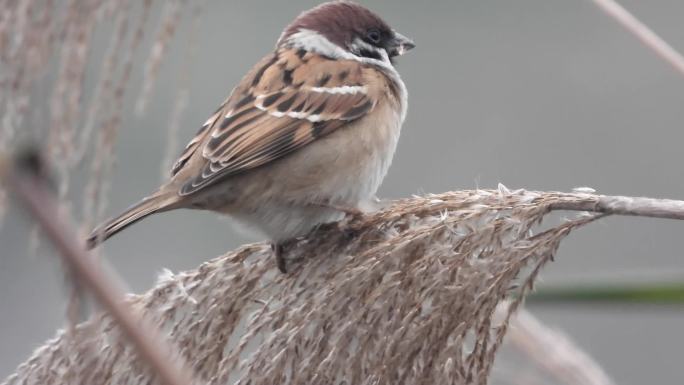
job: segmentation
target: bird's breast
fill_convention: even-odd
[[[342,127],[304,147],[268,165],[231,178],[226,183],[216,187],[209,195],[220,194],[229,200],[223,211],[263,231],[272,239],[287,239],[304,234],[319,223],[341,219],[341,212],[315,207],[315,203],[327,203],[343,207],[358,208],[374,197],[390,166],[398,143],[403,117],[403,107],[396,98],[387,98],[380,101],[371,113]]]

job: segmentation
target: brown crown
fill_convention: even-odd
[[[285,29],[278,44],[282,44],[292,35],[303,29],[316,31],[338,46],[345,47],[357,36],[365,34],[368,29],[375,28],[388,34],[392,31],[388,24],[377,15],[361,5],[347,1],[335,1],[325,3],[302,13]]]

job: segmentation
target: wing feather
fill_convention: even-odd
[[[379,91],[363,86],[367,70],[360,63],[352,61],[334,61],[309,53],[302,55],[290,50],[281,50],[266,58],[244,79],[223,105],[201,129],[188,146],[174,167],[173,174],[178,174],[186,165],[193,163],[198,171],[185,178],[180,191],[181,196],[191,194],[225,177],[241,173],[271,162],[291,153],[332,132],[347,123],[365,116],[377,105]]]

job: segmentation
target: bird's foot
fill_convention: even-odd
[[[281,241],[271,244],[271,249],[273,250],[276,261],[277,266],[279,270],[283,273],[287,273],[287,264],[288,260],[285,256],[287,252],[292,246],[296,245],[299,240],[300,239],[294,238],[289,240]]]
[[[282,244],[278,243],[274,243],[270,245],[272,249],[273,250],[276,261],[277,266],[280,271],[284,274],[286,274],[287,270],[286,261],[283,254],[284,254],[284,249]]]

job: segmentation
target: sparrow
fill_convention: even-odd
[[[347,1],[335,1],[322,4],[299,15],[281,34],[274,50],[253,67],[190,141],[171,170],[171,178],[156,191],[114,218],[97,227],[87,238],[87,248],[92,248],[132,224],[152,214],[183,208],[208,210],[224,214],[268,237],[272,244],[278,268],[286,273],[283,244],[306,234],[321,224],[340,220],[347,214],[358,214],[374,196],[390,166],[407,110],[407,90],[394,65],[394,59],[416,46],[413,42],[393,29],[377,15],[361,5]]]

